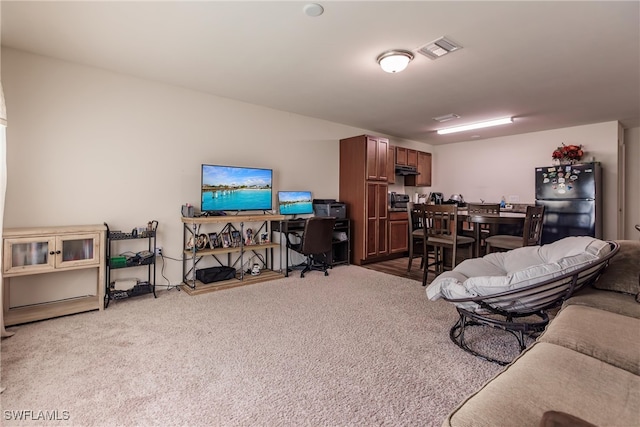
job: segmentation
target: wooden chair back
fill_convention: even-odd
[[[523,231],[523,246],[531,246],[540,245],[542,235],[542,231],[545,206],[527,206],[526,214]]]
[[[469,215],[480,214],[487,215],[485,214],[496,215],[500,214],[500,203],[484,204],[467,203],[467,211]],[[488,224],[479,224],[483,232],[487,234],[495,234],[496,225]],[[467,222],[466,227],[469,230],[473,230],[475,225],[479,225]]]

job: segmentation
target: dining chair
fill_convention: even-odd
[[[423,216],[423,222],[426,232],[427,240],[426,245],[433,246],[434,258],[433,264],[425,261],[423,272],[423,286],[426,286],[428,272],[431,265],[435,266],[434,272],[438,275],[446,269],[452,269],[456,266],[457,258],[457,251],[458,247],[469,247],[469,258],[473,257],[473,247],[475,242],[475,238],[462,235],[458,233],[459,226],[458,221],[458,206],[453,204],[447,205],[428,205],[424,205]],[[451,250],[451,266],[445,266],[445,249]]]
[[[409,257],[407,269],[408,274],[411,270],[413,258],[421,257],[420,269],[424,268],[425,254],[428,254],[424,228],[422,224],[422,212],[424,208],[424,204],[416,204],[413,202],[408,202],[407,207],[408,219]]]
[[[472,222],[466,222],[465,227],[463,231],[463,235],[474,237],[475,235],[475,226],[480,226],[480,231],[479,235],[480,237],[480,249],[486,246],[485,241],[486,238],[495,233],[496,228],[495,224],[476,224]],[[467,211],[468,215],[483,215],[487,214],[496,215],[500,215],[500,203],[495,203],[487,204],[467,203]],[[482,252],[474,255],[477,257],[482,256]]]
[[[503,251],[515,249],[521,247],[539,245],[541,240],[545,206],[527,206],[522,236],[502,235],[493,235],[485,239],[486,251],[488,253],[495,249],[499,249]]]

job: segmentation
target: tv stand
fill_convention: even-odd
[[[272,237],[269,228],[270,221],[279,221],[284,219],[284,215],[269,215],[257,214],[255,215],[216,216],[192,218],[188,217],[182,217],[183,229],[182,270],[183,281],[180,288],[191,295],[266,281],[281,278],[282,274],[273,271],[273,248],[278,248],[280,244],[272,242]],[[237,272],[236,278],[209,283],[204,283],[196,279],[196,266],[203,267],[205,257],[212,260],[221,266],[235,267]],[[238,245],[225,247],[207,247],[198,249],[195,244],[189,247],[188,243],[191,239],[195,242],[200,234],[206,234],[214,231],[224,233],[239,232],[240,240]],[[261,240],[255,244],[245,244],[245,231],[248,227],[254,231],[254,237],[265,234],[269,237],[266,242]],[[244,262],[263,264],[259,275],[246,274]],[[216,230],[201,231],[201,227],[210,227],[217,226]],[[248,222],[256,224],[246,226]]]

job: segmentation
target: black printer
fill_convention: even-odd
[[[334,217],[338,219],[346,219],[346,205],[342,202],[338,202],[334,199],[313,199],[313,207],[314,215],[320,217]]]

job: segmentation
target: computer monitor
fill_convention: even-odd
[[[277,197],[278,201],[279,213],[283,215],[296,215],[313,214],[312,195],[310,191],[279,191]]]

